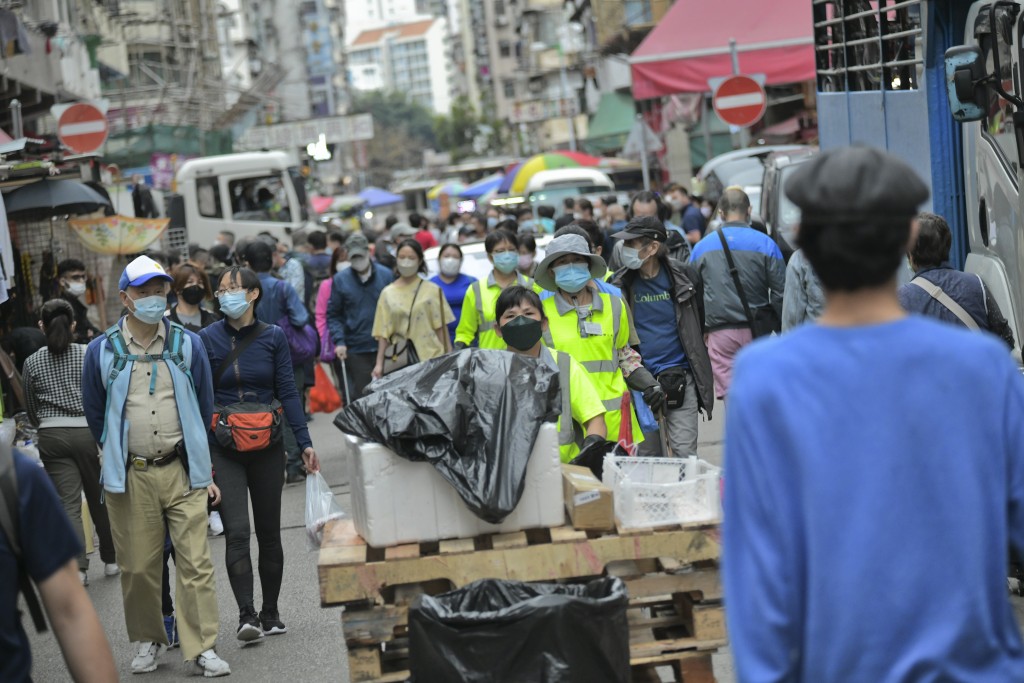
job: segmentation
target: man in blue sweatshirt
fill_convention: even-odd
[[[757,341],[740,353],[726,410],[723,568],[730,640],[740,680],[748,683],[791,681],[889,683],[913,681],[1007,682],[1024,680],[1024,648],[1005,587],[1008,547],[1024,549],[1024,382],[1000,340],[922,317],[906,315],[897,298],[897,271],[917,226],[912,219],[929,192],[910,166],[885,152],[863,147],[832,149],[801,167],[786,184],[785,193],[803,210],[798,243],[822,281],[827,304],[821,317],[782,336]]]
[[[377,303],[382,290],[393,281],[393,274],[390,269],[370,259],[368,240],[360,233],[353,233],[345,243],[351,266],[334,275],[331,294],[327,309],[328,326],[338,361],[344,364],[348,378],[347,394],[352,401],[361,396],[366,386],[370,383],[372,371],[376,363],[377,341],[372,335],[372,331]]]

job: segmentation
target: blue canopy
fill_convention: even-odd
[[[505,174],[500,173],[496,173],[483,178],[466,187],[459,195],[460,198],[467,199],[475,199],[496,191],[502,183]]]
[[[400,203],[404,201],[404,196],[389,192],[383,189],[375,187],[368,187],[359,192],[359,195],[366,203],[368,207],[372,208],[392,204]]]

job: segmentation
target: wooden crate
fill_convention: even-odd
[[[719,540],[717,527],[702,526],[602,535],[560,527],[379,549],[367,546],[345,519],[327,526],[320,554],[319,569],[322,605],[345,605],[341,623],[349,654],[351,681],[404,681],[408,676],[408,606],[421,593],[439,594],[483,578],[560,582],[577,582],[608,574],[622,578],[629,594],[630,652],[635,681],[656,680],[655,667],[671,666],[678,681],[701,683],[713,681],[709,653],[726,643],[718,568]]]

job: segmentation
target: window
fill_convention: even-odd
[[[499,53],[501,57],[506,57],[506,58],[511,56],[511,43],[507,40],[503,40],[499,42]]]
[[[651,4],[650,0],[625,0],[624,5],[624,24],[627,26],[634,26],[653,23],[653,18]]]
[[[496,16],[502,16],[506,13],[504,0],[494,0],[494,12]]]
[[[1000,29],[994,34],[988,31],[988,12],[982,12],[975,30],[978,36],[986,62],[986,73],[995,73],[995,58],[994,51],[998,48],[1000,73],[996,75],[1005,91],[1013,95],[1016,90],[1014,83],[1011,47],[1007,39],[1012,39],[1013,19],[1005,13],[997,13],[997,23]],[[985,134],[996,146],[1005,160],[1016,169],[1018,162],[1018,152],[1016,131],[1012,120],[1014,106],[999,95],[995,89],[986,86],[988,106],[983,129]]]
[[[209,218],[223,218],[217,177],[197,178],[196,185],[196,189],[198,209],[201,216]]]
[[[291,222],[288,194],[280,176],[273,175],[231,180],[228,187],[232,205],[232,216],[234,220],[287,222]]]
[[[511,99],[515,98],[515,82],[512,80],[505,80],[503,83],[503,90],[505,98]]]

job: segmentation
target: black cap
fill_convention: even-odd
[[[624,230],[614,234],[613,237],[618,239],[625,240],[640,238],[649,238],[662,243],[666,242],[668,237],[666,229],[663,223],[658,218],[651,216],[642,216],[640,217],[635,217],[628,222]]]
[[[823,152],[799,167],[785,185],[784,192],[802,211],[801,220],[806,223],[847,224],[910,218],[917,214],[921,204],[928,199],[930,191],[912,167],[894,155],[878,149],[860,146],[833,149]]]

